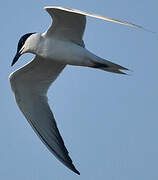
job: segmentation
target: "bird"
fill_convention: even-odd
[[[52,23],[48,29],[43,33],[28,33],[22,36],[18,42],[17,51],[11,65],[12,66],[16,63],[22,54],[27,53],[31,53],[36,56],[27,64],[10,74],[9,79],[12,91],[14,95],[17,104],[19,108],[35,132],[50,151],[60,161],[68,168],[80,176],[80,173],[74,165],[61,135],[59,131],[53,114],[48,103],[47,91],[51,84],[55,81],[58,76],[67,65],[83,66],[106,71],[118,74],[127,74],[123,71],[129,70],[127,68],[109,61],[94,54],[87,49],[83,40],[83,36],[86,24],[86,16],[94,17],[96,18],[137,28],[144,29],[142,26],[127,22],[96,14],[86,12],[75,9],[53,6],[46,6],[44,9],[48,12],[52,19]]]

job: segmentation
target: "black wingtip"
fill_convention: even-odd
[[[75,168],[74,172],[79,175],[80,175],[80,172],[76,169]]]
[[[74,165],[72,164],[71,168],[70,166],[69,168],[74,172],[79,175],[80,175],[80,172],[76,169]]]

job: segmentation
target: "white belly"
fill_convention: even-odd
[[[56,61],[60,62],[60,63],[73,65],[86,66],[90,66],[91,64],[88,57],[91,57],[89,56],[91,53],[89,51],[82,47],[72,42],[55,39],[50,39],[52,40],[47,40],[41,44],[39,53],[42,57]]]

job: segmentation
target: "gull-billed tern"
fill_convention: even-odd
[[[119,65],[106,60],[97,56],[86,49],[83,39],[82,39],[86,23],[86,16],[89,16],[126,25],[143,29],[141,26],[99,15],[85,12],[78,10],[68,8],[49,6],[44,9],[49,13],[52,18],[52,24],[47,31],[41,34],[39,33],[30,33],[23,35],[19,41],[16,54],[12,64],[13,66],[20,56],[25,53],[33,53],[35,56],[32,61],[11,74],[9,78],[12,90],[14,94],[17,104],[24,115],[36,133],[51,152],[66,166],[79,175],[80,173],[73,164],[56,124],[53,114],[48,104],[47,96],[46,95],[49,87],[56,79],[67,64],[71,65],[84,66],[103,70],[120,74],[126,74],[120,70],[128,70],[128,69]]]

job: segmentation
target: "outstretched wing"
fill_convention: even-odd
[[[51,36],[52,34],[60,38],[76,42],[82,44],[82,38],[84,31],[86,23],[86,16],[88,16],[98,18],[104,20],[129,26],[142,29],[146,31],[151,31],[146,29],[139,25],[134,24],[129,22],[116,19],[105,16],[100,15],[86,12],[74,9],[60,7],[54,6],[48,6],[44,9],[51,15],[52,19],[52,24],[46,32],[47,34]]]
[[[53,34],[53,36],[63,40],[66,40],[71,41],[78,44],[82,46],[84,46],[83,40],[82,39],[85,28],[86,22],[86,16],[84,16],[84,15],[72,12],[69,12],[67,8],[53,7],[45,7],[46,11],[51,15],[52,19],[52,24],[48,29],[46,32],[46,34],[50,36]]]
[[[51,152],[65,165],[73,171],[78,174],[79,173],[74,166],[67,150],[65,146],[56,124],[55,119],[48,104],[46,94],[49,87],[66,65],[59,64],[46,59],[42,59],[36,56],[35,59],[28,64],[16,71],[10,75],[10,81],[13,92],[15,96],[16,101],[20,109],[36,133]]]

